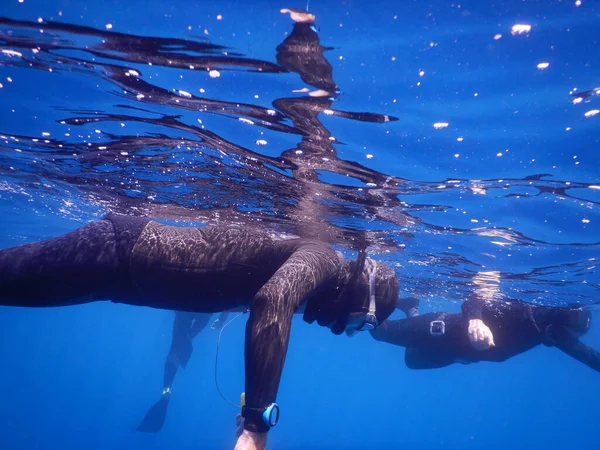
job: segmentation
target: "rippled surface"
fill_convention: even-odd
[[[171,220],[264,224],[278,231],[320,238],[353,251],[365,247],[396,265],[405,294],[459,300],[477,288],[483,295],[512,297],[545,304],[595,303],[600,282],[596,259],[600,245],[600,159],[597,154],[600,104],[597,12],[593,6],[555,5],[551,17],[540,12],[523,18],[509,10],[483,14],[478,8],[435,6],[420,2],[420,11],[429,9],[429,28],[412,26],[408,11],[388,5],[368,27],[361,24],[359,8],[318,12],[316,26],[295,22],[275,9],[267,18],[249,15],[250,21],[239,23],[232,16],[203,14],[200,26],[179,24],[176,32],[133,33],[126,24],[93,23],[56,12],[48,17],[21,19],[17,4],[11,17],[0,18],[0,115],[0,200],[34,197],[54,206],[53,212],[85,222],[110,210]],[[382,36],[378,22],[394,31]]]

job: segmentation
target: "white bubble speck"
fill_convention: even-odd
[[[257,140],[256,143],[256,145],[267,145],[267,141],[265,140]]]
[[[223,16],[220,14],[216,16],[217,20],[222,20]]]
[[[463,142],[464,138],[462,137],[458,137],[457,140],[459,142]]]
[[[212,78],[216,78],[220,77],[220,72],[217,70],[210,70],[209,72],[209,76]]]
[[[107,30],[111,30],[113,27],[113,25],[109,23],[105,25],[105,27]]]
[[[586,117],[592,117],[600,113],[600,110],[596,109],[588,111],[584,114],[585,116]]]
[[[502,38],[502,34],[497,33],[499,34],[494,35],[494,40],[498,40]]]
[[[588,219],[582,219],[582,223],[586,224],[590,223],[590,220]]]
[[[496,154],[497,157],[501,157],[503,154],[500,152]]]
[[[549,63],[547,62],[544,62],[537,64],[537,68],[540,70],[543,70],[549,67]]]
[[[248,119],[240,117],[240,118],[237,119],[242,122],[247,124],[254,125],[254,122]]]
[[[178,92],[180,96],[187,98],[191,98],[192,96],[192,94],[188,92],[183,90],[179,90]]]
[[[440,129],[447,128],[449,125],[449,123],[445,122],[437,122],[433,124],[434,129]]]
[[[48,132],[43,132],[41,133],[43,137],[44,135],[45,137],[50,136],[50,133]]]
[[[511,34],[515,35],[518,34],[525,34],[529,33],[531,29],[531,25],[527,24],[514,24],[511,30]]]
[[[368,159],[372,159],[373,157],[373,155],[371,154],[367,154],[366,157]]]
[[[419,73],[419,76],[422,77],[426,74],[425,73],[422,69]]]

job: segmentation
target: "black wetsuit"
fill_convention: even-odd
[[[275,401],[289,340],[292,316],[301,304],[306,304],[304,319],[311,324],[315,320],[322,326],[329,326],[336,335],[344,332],[350,313],[368,306],[368,276],[363,269],[357,275],[355,262],[345,262],[327,243],[304,239],[277,240],[260,230],[234,226],[191,228],[167,226],[142,218],[111,215],[58,238],[0,250],[0,305],[39,307],[71,305],[106,299],[127,304],[194,312],[216,312],[250,306],[245,338],[246,400],[245,428],[251,431],[268,431],[262,420],[262,410]],[[398,293],[398,282],[393,270],[384,264],[376,264],[377,319],[380,323],[392,313]]]
[[[482,361],[501,362],[541,344],[557,347],[595,370],[600,371],[600,354],[584,344],[568,330],[576,327],[579,335],[588,331],[590,320],[590,312],[581,309],[538,306],[516,301],[496,301],[468,300],[463,303],[462,313],[431,313],[400,320],[388,320],[371,333],[376,340],[406,347],[405,360],[407,366],[412,369],[430,369],[444,367],[457,362],[465,364]],[[495,346],[485,350],[476,350],[470,342],[468,334],[469,320],[479,318],[490,328],[493,335]],[[440,332],[443,321],[444,333]]]

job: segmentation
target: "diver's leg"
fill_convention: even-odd
[[[99,299],[110,293],[110,288],[120,280],[119,261],[116,245],[116,238],[113,224],[107,220],[101,220],[89,224],[62,236],[48,240],[0,250],[0,305],[35,307],[62,306],[85,303]]]
[[[229,314],[229,313],[230,312],[227,311],[220,313],[219,317],[212,323],[211,328],[215,330],[220,329],[224,326],[226,321]]]
[[[556,347],[565,353],[596,371],[600,372],[600,353],[586,345],[576,337],[570,334],[564,326],[556,326],[550,325],[546,331],[548,337]]]
[[[190,340],[192,340],[207,326],[210,319],[212,315],[211,313],[197,313],[194,317],[194,321],[190,329],[189,334]]]
[[[173,325],[171,345],[165,361],[163,381],[163,390],[160,398],[147,412],[137,429],[138,431],[147,432],[158,432],[162,427],[166,417],[168,404],[170,399],[172,386],[180,363],[184,368],[192,352],[192,348],[190,334],[192,323],[196,313],[175,311],[175,317]],[[185,358],[185,364],[181,363]]]

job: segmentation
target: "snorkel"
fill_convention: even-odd
[[[354,336],[357,332],[368,331],[373,331],[378,325],[378,321],[376,317],[375,277],[377,266],[377,261],[369,259],[367,261],[368,265],[367,269],[369,290],[368,301],[368,309],[363,307],[363,310],[366,309],[366,313],[350,313],[348,319],[345,330],[345,332],[349,337]]]

